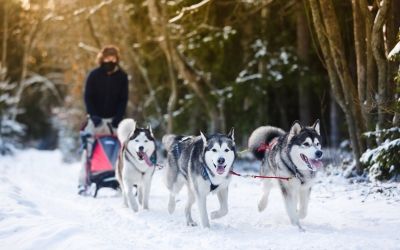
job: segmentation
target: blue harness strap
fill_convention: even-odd
[[[181,150],[180,143],[178,142],[174,144],[172,148],[172,152],[173,154],[176,159],[180,159],[179,158],[181,154]]]
[[[157,155],[155,150],[154,153],[151,155],[150,160],[154,166],[157,165]]]

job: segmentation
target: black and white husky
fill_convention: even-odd
[[[307,210],[311,189],[316,172],[318,168],[322,167],[322,157],[320,129],[319,119],[310,127],[302,127],[296,120],[287,134],[279,128],[268,126],[259,127],[251,134],[248,144],[249,148],[258,159],[263,161],[260,171],[262,175],[272,175],[286,177],[294,177],[289,180],[279,180],[279,185],[282,192],[285,203],[286,210],[292,224],[298,226],[300,230],[303,230],[298,219],[303,219],[307,214]],[[262,182],[263,186],[262,195],[258,205],[258,208],[260,212],[266,208],[269,194],[272,184],[271,179],[264,179]],[[261,149],[266,146],[267,150]]]
[[[217,193],[220,205],[220,209],[211,213],[211,219],[216,219],[225,216],[228,212],[228,188],[231,178],[230,171],[236,158],[236,154],[233,128],[228,135],[221,134],[217,134],[207,137],[202,132],[200,136],[186,137],[174,135],[165,135],[162,140],[167,152],[166,181],[167,187],[170,192],[168,208],[169,213],[173,213],[175,209],[175,197],[185,184],[188,190],[188,198],[185,209],[186,222],[189,227],[198,225],[193,220],[191,214],[191,208],[195,201],[197,202],[201,220],[202,227],[210,227],[207,210],[206,199],[209,193]]]
[[[117,131],[118,138],[122,145],[118,160],[116,171],[116,175],[122,191],[124,205],[129,206],[134,212],[138,212],[138,205],[133,191],[137,192],[139,204],[143,205],[143,209],[148,209],[149,195],[153,175],[155,170],[154,166],[156,157],[156,145],[153,133],[151,127],[145,128],[136,128],[136,122],[132,119],[124,119],[119,125]]]

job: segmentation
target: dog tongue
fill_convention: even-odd
[[[223,174],[225,170],[225,166],[217,166],[217,173],[219,174]]]
[[[320,160],[310,160],[311,165],[316,168],[319,168],[323,166],[322,161]]]
[[[142,152],[144,153],[141,153],[142,156],[144,160],[148,166],[152,166],[152,163],[149,159],[146,153]]]

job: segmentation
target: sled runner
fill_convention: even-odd
[[[110,187],[108,188],[118,189],[119,185],[117,180],[115,177],[115,168],[118,155],[120,148],[120,144],[117,137],[113,135],[96,135],[92,143],[90,151],[86,158],[86,169],[87,185],[90,186],[95,183],[95,189],[93,194],[93,198],[97,196],[98,190],[104,187]],[[91,135],[83,135],[86,136],[86,144],[91,143],[87,139]],[[88,147],[86,145],[86,151]]]

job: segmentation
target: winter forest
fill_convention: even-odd
[[[0,184],[0,248],[9,249],[200,249],[399,249],[400,239],[396,233],[400,228],[400,72],[400,0],[111,0],[0,0]],[[155,171],[150,197],[150,209],[136,214],[122,206],[121,194],[110,189],[101,190],[98,198],[77,196],[76,189],[83,145],[80,130],[88,119],[84,99],[84,91],[89,72],[98,66],[96,58],[100,50],[109,43],[118,46],[120,53],[119,66],[127,73],[129,90],[125,118],[134,118],[140,127],[151,126],[157,145],[158,162],[164,166],[166,154],[160,139],[166,134],[199,135],[201,130],[204,134],[227,133],[233,127],[238,154],[234,167],[241,173],[260,174],[260,164],[248,150],[248,141],[252,131],[261,126],[276,126],[289,133],[296,119],[304,126],[311,126],[319,118],[324,167],[318,171],[311,196],[308,215],[302,222],[306,232],[298,232],[287,217],[279,188],[273,189],[266,212],[258,213],[257,203],[261,194],[260,180],[232,177],[229,198],[229,213],[220,220],[211,220],[211,230],[187,227],[183,220],[186,192],[182,192],[175,212],[171,217],[167,210],[168,191],[163,183],[164,169]],[[218,208],[218,198],[209,196],[210,207]],[[199,211],[194,204],[194,218]]]

